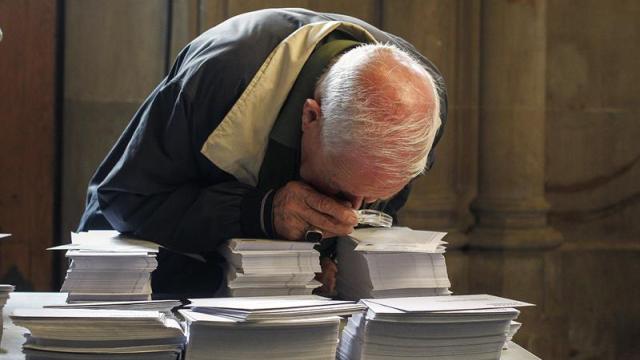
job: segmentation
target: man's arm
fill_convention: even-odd
[[[273,48],[297,26],[293,21],[287,21],[279,12],[272,11],[241,15],[212,28],[193,41],[181,52],[167,77],[146,100],[123,135],[96,174],[92,183],[92,195],[98,199],[99,207],[94,213],[102,213],[114,229],[151,240],[177,251],[203,252],[216,249],[221,240],[232,237],[269,237],[273,233],[260,225],[261,208],[268,208],[273,195],[237,181],[234,177],[218,168],[200,153],[202,145],[237,100]]]
[[[98,187],[97,191],[101,212],[116,230],[154,241],[171,249],[188,252],[202,252],[215,250],[221,241],[233,237],[269,237],[259,225],[260,211],[266,194],[255,188],[239,182],[210,163],[198,152],[197,138],[204,136],[193,132],[204,126],[197,123],[198,116],[194,116],[192,102],[177,83],[170,83],[157,88],[136,115],[138,119],[138,125],[119,160]]]
[[[116,230],[156,242],[170,249],[183,252],[207,252],[215,250],[226,239],[237,237],[272,238],[276,236],[291,240],[300,240],[310,225],[316,227],[328,234],[343,235],[350,232],[357,221],[354,213],[333,199],[318,193],[309,186],[292,182],[280,189],[261,190],[240,182],[214,165],[199,152],[204,139],[213,130],[203,125],[207,117],[193,112],[201,111],[177,83],[158,87],[135,116],[136,127],[119,159],[97,188],[98,201],[103,215]]]

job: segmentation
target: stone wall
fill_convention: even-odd
[[[623,246],[630,242],[639,245],[640,225],[637,220],[640,216],[640,123],[640,72],[638,66],[640,26],[637,18],[640,14],[640,4],[636,1],[618,1],[612,4],[595,0],[585,1],[553,1],[549,3],[548,19],[547,84],[547,194],[552,206],[551,221],[573,242],[604,242]]]

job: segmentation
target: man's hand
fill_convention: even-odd
[[[313,293],[320,296],[329,297],[333,297],[337,295],[335,285],[336,287],[336,277],[338,269],[336,263],[328,257],[322,257],[320,261],[322,273],[316,273],[315,280],[320,281],[323,285],[320,287],[315,289]]]
[[[357,216],[353,209],[349,206],[318,192],[310,186],[302,182],[292,180],[276,192],[273,202],[273,218],[275,231],[279,237],[290,240],[299,240],[303,239],[305,232],[311,228],[317,228],[323,232],[323,237],[343,236],[352,232],[357,223]]]

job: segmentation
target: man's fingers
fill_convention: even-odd
[[[273,225],[275,232],[279,237],[291,240],[298,240],[303,239],[306,231],[311,227],[317,228],[324,233],[324,237],[344,235],[351,233],[357,224],[357,217],[354,210],[332,198],[319,193],[309,185],[298,181],[293,181],[276,191],[274,196],[272,208],[273,214]]]
[[[321,258],[321,265],[324,277],[323,282],[327,289],[330,293],[335,293],[336,281],[337,267],[336,263],[329,258]]]
[[[327,196],[318,193],[314,191],[309,191],[305,199],[306,204],[311,208],[317,211],[330,216],[341,222],[354,226],[357,225],[357,217],[353,209],[347,207],[335,200]]]
[[[350,233],[353,231],[354,227],[348,224],[341,223],[330,217],[313,209],[309,208],[303,208],[305,209],[300,209],[301,213],[300,214],[304,220],[312,226],[317,228],[321,230],[326,233],[330,233],[338,235],[345,235]]]
[[[335,263],[330,258],[324,257],[320,259],[320,261],[322,272],[316,274],[316,280],[322,282],[322,287],[315,289],[313,293],[319,295],[331,297],[336,295],[335,289],[336,285],[336,281],[337,267]]]

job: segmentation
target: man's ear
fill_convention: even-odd
[[[320,104],[316,100],[312,99],[306,99],[303,105],[302,116],[302,130],[303,132],[311,126],[316,126],[318,125],[317,121],[321,118],[321,111]]]

